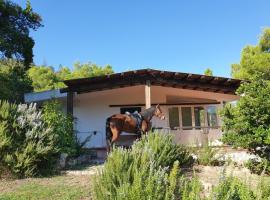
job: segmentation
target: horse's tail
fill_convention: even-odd
[[[110,127],[110,123],[111,117],[108,117],[106,120],[106,136],[107,150],[109,152],[111,151],[112,139],[112,132]]]

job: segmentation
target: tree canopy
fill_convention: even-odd
[[[213,72],[212,69],[208,68],[204,71],[204,75],[213,76]]]
[[[23,61],[25,66],[29,66],[33,59],[33,51],[34,41],[29,35],[30,30],[36,30],[43,25],[41,25],[42,19],[37,13],[33,12],[32,8],[29,1],[28,1],[25,9],[14,3],[9,0],[0,0],[0,56],[3,58],[14,58],[20,61]]]
[[[113,68],[109,65],[103,66],[99,66],[95,64],[89,62],[83,64],[79,62],[78,62],[74,64],[74,68],[72,70],[67,67],[62,67],[57,71],[53,71],[55,70],[51,67],[45,66],[33,66],[28,70],[28,74],[30,78],[32,81],[32,85],[34,89],[36,92],[48,90],[52,89],[56,89],[65,87],[64,83],[62,81],[64,80],[76,78],[83,78],[96,76],[105,75],[113,73]]]
[[[236,64],[232,64],[232,77],[235,78],[250,80],[256,73],[263,73],[263,77],[262,78],[269,80],[270,80],[270,28],[265,28],[259,38],[258,44],[254,46],[250,45],[246,46],[242,51],[241,56],[240,63]]]
[[[25,67],[22,63],[15,60],[9,59],[3,59],[5,60],[0,60],[0,99],[3,99],[8,100],[12,102],[21,102],[23,99],[23,94],[32,90],[31,84],[31,80],[29,78],[25,73]]]
[[[253,152],[264,158],[268,159],[270,162],[270,81],[262,79],[261,74],[257,74],[252,77],[250,82],[247,82],[241,85],[237,92],[237,94],[241,96],[240,100],[237,102],[236,106],[232,106],[231,104],[227,104],[223,112],[223,126],[225,134],[223,135],[223,139],[226,143],[242,147],[247,148]]]

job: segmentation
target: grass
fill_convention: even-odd
[[[64,175],[48,178],[35,178],[18,180],[8,181],[0,181],[0,200],[34,200],[38,199],[38,200],[42,199],[51,200],[57,199],[61,200],[90,199],[90,188],[91,176],[71,176]]]

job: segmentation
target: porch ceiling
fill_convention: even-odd
[[[107,90],[115,88],[119,88],[137,85],[144,85],[148,79],[151,83],[151,85],[168,87],[188,89],[195,90],[207,91],[212,92],[230,94],[235,94],[236,89],[238,88],[242,80],[221,77],[201,75],[197,74],[192,74],[176,72],[162,71],[150,69],[141,69],[143,70],[130,71],[103,76],[94,77],[90,78],[86,78],[67,80],[63,82],[67,85],[67,88],[61,89],[61,92],[71,92],[84,93],[96,91]]]

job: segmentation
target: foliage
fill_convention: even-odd
[[[53,71],[55,70],[51,67],[45,66],[33,66],[28,70],[28,74],[31,79],[33,83],[32,85],[35,91],[37,92],[46,90],[62,88],[65,87],[64,83],[61,81],[74,78],[83,78],[96,76],[105,75],[113,73],[112,67],[108,65],[104,66],[104,67],[96,65],[97,64],[88,63],[82,64],[78,62],[74,64],[74,69],[72,70],[66,67],[62,67],[57,71]]]
[[[114,73],[113,72],[112,68],[110,65],[106,65],[102,67],[92,63],[88,63],[82,64],[80,62],[76,62],[74,65],[74,69],[71,73],[71,78],[83,78],[87,77],[100,76],[110,74]],[[65,78],[68,79],[68,78],[69,77]]]
[[[248,80],[255,76],[253,75],[259,72],[265,75],[264,76],[263,78],[269,80],[270,78],[270,28],[265,28],[267,29],[264,29],[259,39],[258,45],[254,46],[248,45],[242,50],[241,59],[239,64],[233,64],[232,67],[232,76],[235,78],[246,79]]]
[[[180,192],[181,200],[197,200],[201,199],[200,196],[200,195],[202,191],[202,186],[200,182],[198,177],[196,176],[190,179],[192,180],[188,180],[184,178],[183,178],[180,184]]]
[[[266,181],[262,176],[260,181],[255,188],[253,184],[253,187],[245,181],[243,181],[235,177],[231,176],[227,177],[223,174],[218,185],[214,187],[212,191],[210,196],[211,198],[209,199],[226,200],[269,200],[270,196],[270,192],[269,181]]]
[[[263,158],[260,162],[258,159],[252,159],[248,160],[245,164],[245,168],[246,167],[253,173],[258,174],[263,174],[261,173],[269,174],[270,176],[270,162],[268,160],[264,159]]]
[[[213,189],[212,194],[212,198],[210,199],[227,200],[252,200],[256,199],[255,196],[255,195],[249,187],[238,179],[233,177],[224,177],[217,186]]]
[[[258,155],[263,158],[270,160],[270,86],[268,81],[264,80],[259,76],[256,76],[251,82],[247,82],[241,85],[237,92],[241,97],[235,106],[228,104],[222,112],[223,118],[223,130],[224,128],[223,140],[224,142],[235,146],[239,146],[244,148],[248,148],[252,152]]]
[[[173,141],[172,135],[166,135],[159,133],[153,133],[143,137],[143,139],[139,142],[135,143],[132,148],[133,148],[133,151],[137,151],[139,152],[143,150],[144,148],[146,153],[151,153],[151,157],[155,160],[158,166],[166,167],[168,166],[172,166],[175,160],[178,160],[180,165],[188,165],[192,164],[193,160],[193,159],[189,151],[186,146],[175,144]]]
[[[29,177],[50,172],[53,168],[55,159],[55,156],[58,152],[56,141],[57,136],[53,133],[51,128],[47,126],[42,120],[42,116],[41,112],[37,111],[35,104],[26,105],[24,104],[11,104],[6,101],[0,101],[0,165],[6,168],[14,174],[20,177]]]
[[[43,91],[52,89],[61,88],[65,86],[57,76],[57,75],[52,67],[43,66],[37,67],[39,66],[32,66],[28,71],[28,76],[31,78],[32,82],[32,87],[33,87],[35,92]]]
[[[25,73],[24,74],[25,69],[24,65],[20,62],[10,59],[6,59],[4,60],[0,60],[0,99],[3,99],[8,100],[12,102],[19,102],[23,101],[23,94],[27,92],[31,91],[32,87],[31,86],[31,81]]]
[[[197,151],[198,163],[198,164],[202,165],[211,166],[216,166],[220,164],[220,161],[218,159],[218,155],[217,157],[218,150],[208,145],[206,145]]]
[[[181,182],[181,178],[179,172],[179,168],[181,159],[179,155],[174,155],[178,153],[183,156],[183,160],[189,160],[186,157],[186,150],[182,155],[179,151],[178,146],[173,144],[171,136],[155,133],[151,133],[147,136],[144,136],[141,140],[135,143],[131,150],[127,150],[120,148],[114,148],[109,156],[102,172],[96,178],[93,191],[94,199],[139,199],[174,199],[180,195],[181,190],[179,189],[179,185]],[[168,156],[171,160],[167,159]]]
[[[0,22],[0,52],[2,58],[15,58],[19,60],[24,62],[25,66],[29,66],[33,59],[33,52],[32,50],[34,45],[34,41],[29,35],[30,30],[36,30],[43,25],[41,25],[42,19],[37,13],[33,12],[32,8],[29,1],[28,1],[25,9],[21,8],[19,5],[14,3],[9,0],[0,0],[0,11],[1,15]]]
[[[242,147],[247,148],[252,152],[258,155],[263,158],[270,160],[270,86],[269,81],[264,80],[258,76],[250,81],[252,82],[247,82],[241,85],[237,92],[241,97],[235,106],[228,104],[222,112],[223,118],[223,128],[225,133],[223,136],[223,141],[229,144]]]
[[[72,117],[65,114],[61,109],[60,103],[55,100],[53,100],[53,101],[45,103],[43,109],[42,108],[43,113],[42,118],[45,123],[51,128],[53,133],[58,136],[55,138],[57,139],[56,143],[58,148],[61,153],[66,153],[69,155],[75,155],[76,153],[76,140],[73,129],[73,121]]]
[[[212,69],[208,68],[204,71],[204,75],[211,76],[213,76],[213,72]]]

